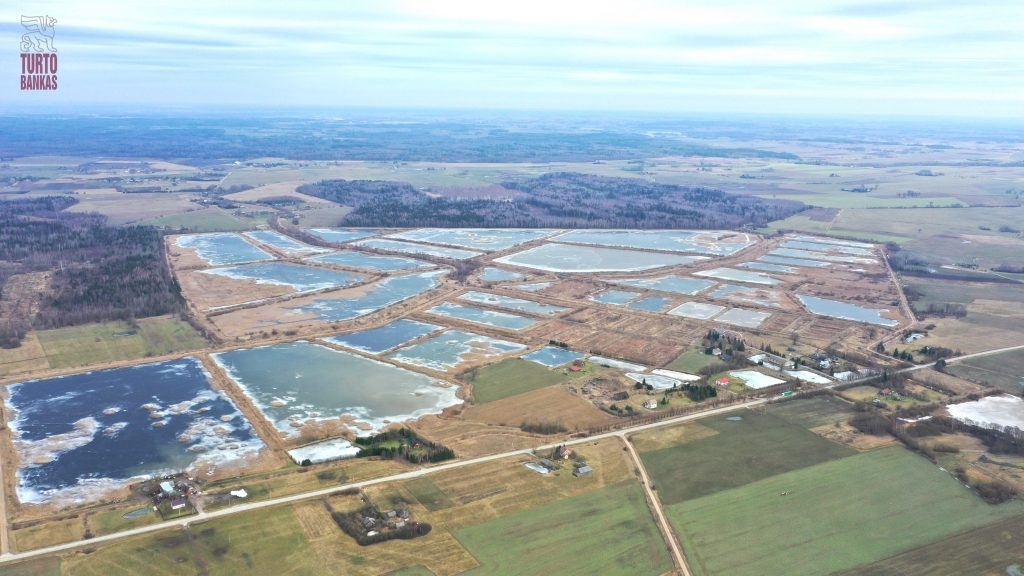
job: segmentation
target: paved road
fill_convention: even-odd
[[[249,502],[218,510],[93,538],[19,553],[10,553],[8,548],[0,557],[0,564],[91,546],[175,527],[181,527],[235,514],[319,498],[354,488],[360,488],[384,483],[411,479],[443,471],[532,453],[533,449],[521,449],[465,460],[456,461],[379,478],[321,489],[263,501]],[[552,449],[559,445],[575,445],[613,437],[623,437],[627,435],[750,407],[766,403],[768,399],[759,399],[618,430],[611,431],[582,438],[535,447],[539,451]],[[947,359],[947,363],[953,363],[972,358],[1024,349],[1023,344],[994,350],[984,351]],[[688,574],[684,558],[677,548],[678,543],[674,537],[669,539],[675,556],[682,561],[684,575]],[[933,363],[903,369],[898,372],[908,372],[933,367]],[[664,531],[667,525],[659,508],[656,513]],[[649,492],[649,481],[641,465],[640,468],[645,487]],[[6,522],[2,522],[4,529],[0,531],[6,538]]]
[[[411,479],[452,469],[523,455],[532,454],[533,450],[550,450],[560,445],[575,445],[624,435],[675,424],[765,403],[765,398],[737,404],[624,429],[598,434],[592,436],[538,446],[534,449],[521,449],[465,460],[460,460],[383,477],[266,500],[237,504],[231,507],[101,536],[86,540],[73,542],[17,553],[8,553],[0,556],[0,564],[86,547],[176,527],[182,527],[226,516],[323,497],[354,488],[362,488],[378,484]]]

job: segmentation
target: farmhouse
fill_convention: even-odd
[[[778,355],[767,353],[763,353],[749,357],[748,361],[754,364],[760,365],[773,370],[778,371],[795,368],[794,361]]]

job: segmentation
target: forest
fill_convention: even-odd
[[[354,208],[338,224],[343,226],[434,227],[564,228],[693,229],[732,229],[748,226],[758,227],[801,211],[805,206],[799,202],[734,195],[710,188],[655,183],[644,180],[561,172],[528,179],[502,183],[512,196],[511,200],[472,199],[468,200],[427,197],[408,184],[399,182],[329,180],[301,186],[298,191]]]
[[[201,166],[260,157],[326,160],[436,161],[441,162],[530,162],[583,161],[672,156],[734,157],[767,157],[797,160],[794,154],[747,148],[715,147],[671,137],[647,134],[635,124],[623,123],[598,131],[586,131],[557,125],[540,127],[534,124],[497,119],[488,120],[419,118],[406,122],[384,121],[366,114],[344,120],[313,118],[252,118],[233,116],[183,117],[179,116],[89,117],[0,117],[0,159],[46,154],[135,158],[162,158]]]
[[[184,303],[178,287],[165,263],[160,231],[150,226],[108,226],[103,216],[64,211],[78,201],[68,197],[43,197],[0,202],[0,298],[10,296],[3,291],[13,275],[43,271],[51,271],[49,290],[38,296],[38,310],[34,317],[9,317],[0,322],[0,347],[16,347],[30,328],[45,329],[111,320],[127,320],[184,311]]]

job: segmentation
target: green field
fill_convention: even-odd
[[[720,361],[717,357],[705,354],[700,350],[693,349],[686,351],[664,368],[688,373],[697,374],[700,369]]]
[[[1015,516],[1005,520],[965,532],[959,533],[874,563],[841,573],[842,576],[960,576],[966,574],[989,574],[1002,576],[1013,574],[1008,567],[1015,565],[1024,570],[1024,531],[1020,530],[1024,523],[1024,516]]]
[[[963,282],[917,277],[907,277],[906,282],[922,294],[920,298],[911,303],[917,311],[926,310],[931,303],[948,303],[971,304],[977,300],[1024,301],[1024,285],[985,283]]]
[[[984,503],[950,475],[924,459],[900,447],[891,447],[796,470],[731,490],[668,507],[668,516],[679,534],[694,573],[701,576],[820,575],[861,565],[1024,511],[1024,503],[1016,501],[996,507]]]
[[[442,510],[454,506],[454,503],[430,478],[424,477],[408,481],[405,486],[420,503],[430,511]]]
[[[137,320],[138,327],[134,328],[123,322],[109,322],[41,331],[37,333],[38,339],[52,368],[76,367],[114,361],[136,359],[201,348],[206,345],[205,340],[187,323],[172,317],[155,317]]]
[[[1024,349],[995,355],[972,358],[953,364],[948,365],[946,371],[952,374],[992,386],[1019,395],[1024,391]]]
[[[640,486],[634,482],[627,482],[520,512],[456,531],[454,536],[480,561],[480,567],[465,574],[496,576],[551,574],[566,575],[656,575],[664,573],[672,567],[665,543],[651,516]]]
[[[801,398],[771,404],[768,409],[770,413],[806,428],[813,428],[834,423],[838,421],[846,422],[852,415],[850,403],[833,396],[819,396],[805,399]]]
[[[434,573],[427,569],[421,566],[413,566],[415,567],[404,568],[389,573],[385,576],[434,576]]]
[[[186,530],[175,530],[103,546],[91,554],[69,556],[64,559],[64,574],[68,576],[91,575],[104,576],[145,574],[175,576],[196,574],[230,576],[241,573],[265,575],[320,573],[323,568],[317,555],[309,553],[309,545],[291,507],[278,507],[197,524]]]
[[[59,558],[55,557],[40,558],[42,559],[31,560],[10,564],[0,565],[0,574],[7,576],[61,576],[61,562]]]
[[[173,214],[149,219],[138,222],[138,224],[165,227],[174,230],[186,230],[193,232],[235,231],[253,229],[258,222],[245,218],[240,218],[218,207],[208,207],[203,209],[177,214]]]
[[[899,238],[906,241],[940,235],[959,234],[986,235],[996,237],[1008,237],[1006,233],[999,233],[998,229],[1004,225],[1018,228],[1024,209],[1012,208],[979,207],[975,208],[845,208],[831,227],[832,234],[861,238],[867,240],[890,238]],[[800,222],[807,223],[807,218],[798,215],[788,219],[772,223],[772,228],[799,229]],[[818,231],[828,223],[815,222]],[[809,196],[805,201],[816,204]]]
[[[546,368],[536,363],[518,358],[513,358],[479,369],[470,380],[473,384],[473,397],[479,403],[485,403],[543,388],[567,380],[565,376],[558,370]]]
[[[640,454],[646,468],[656,485],[662,502],[669,505],[751,483],[771,476],[853,454],[853,450],[830,441],[776,416],[748,411],[739,411],[728,417],[722,416],[700,420],[701,424],[718,431],[717,435],[702,438],[668,448]],[[727,420],[738,417],[742,420]]]

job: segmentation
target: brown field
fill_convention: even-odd
[[[651,452],[709,436],[715,435],[719,432],[698,422],[689,422],[681,425],[657,428],[628,436],[629,440],[637,451],[642,453]]]
[[[290,197],[302,202],[313,204],[325,204],[329,205],[333,203],[323,199],[298,192],[295,189],[304,182],[281,182],[279,183],[269,184],[262,186],[224,196],[225,199],[241,202],[256,202],[268,198],[273,198]]]
[[[114,191],[92,189],[80,191],[75,198],[80,202],[67,210],[78,212],[97,212],[106,216],[111,224],[124,224],[167,215],[178,214],[200,209],[199,205],[189,200],[194,197],[194,193],[142,193],[124,194]]]
[[[261,284],[254,280],[238,279],[207,273],[200,270],[183,270],[178,272],[178,279],[183,294],[190,303],[200,310],[208,312],[211,308],[234,305],[286,295],[296,291],[291,287],[277,284]]]
[[[930,331],[927,343],[969,353],[1011,346],[1019,344],[1024,336],[1024,302],[995,300],[977,300],[967,306],[967,316],[961,319],[949,318],[928,318],[928,322],[933,323],[937,326]]]
[[[875,436],[861,433],[844,421],[837,426],[833,424],[819,426],[808,429],[812,432],[837,443],[845,445],[862,452],[886,446],[898,444],[897,440],[890,436]]]
[[[549,387],[467,408],[462,416],[465,420],[495,425],[517,427],[524,422],[559,422],[570,431],[603,425],[615,419],[580,396],[572,394],[562,386]]]
[[[34,332],[29,332],[23,340],[18,348],[10,349],[0,349],[0,378],[41,371],[49,369],[50,365],[47,359],[45,351]]]

